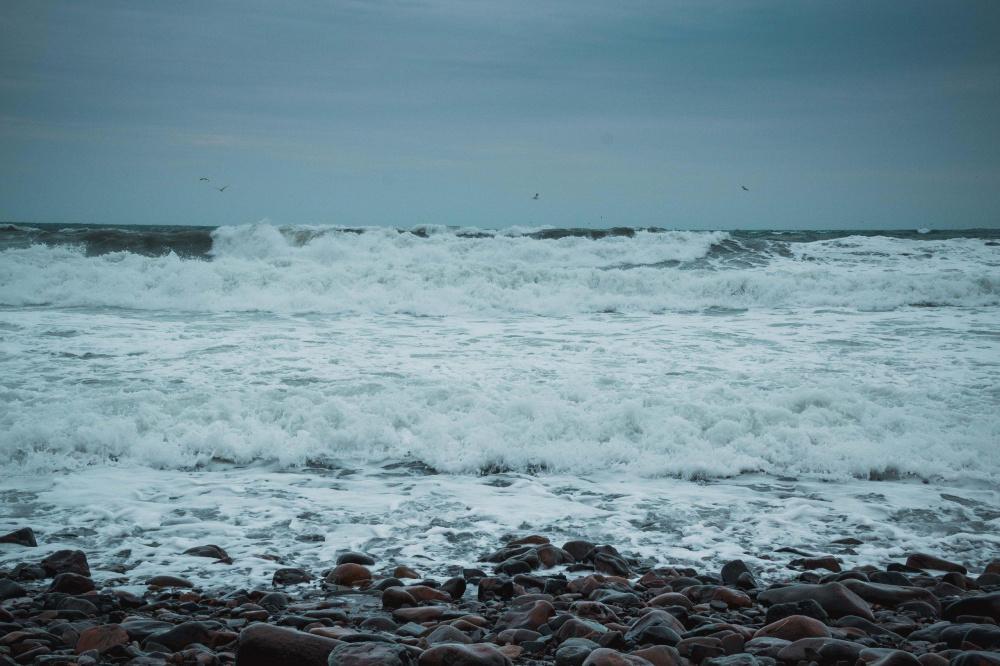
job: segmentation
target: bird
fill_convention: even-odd
[[[540,198],[539,193],[535,193],[533,197],[532,198],[533,200],[537,200]]]
[[[749,191],[749,188],[747,186],[743,185],[741,185],[742,190],[745,191]]]
[[[216,188],[218,191],[223,192],[230,186],[226,185],[220,188]]]
[[[203,177],[199,178],[199,181],[209,181],[209,178],[207,177]]]

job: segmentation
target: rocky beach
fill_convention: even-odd
[[[728,561],[718,570],[702,570],[633,556],[610,545],[574,539],[557,546],[540,534],[505,538],[474,567],[436,563],[435,569],[453,574],[427,577],[414,568],[351,551],[340,552],[325,570],[277,567],[269,585],[201,587],[169,570],[134,581],[127,568],[110,566],[97,581],[84,550],[57,550],[42,558],[33,557],[37,539],[29,527],[0,537],[0,550],[16,551],[21,561],[0,573],[0,664],[133,665],[182,664],[256,666],[354,666],[554,664],[558,666],[771,666],[777,664],[864,664],[880,666],[987,666],[1000,664],[1000,559],[977,570],[927,553],[911,553],[904,559],[847,568],[839,556],[782,547],[770,555],[795,575],[768,581],[741,560]],[[205,544],[183,554],[203,560],[205,568],[232,567],[235,563],[222,546]],[[863,542],[849,535],[834,542],[845,553]]]

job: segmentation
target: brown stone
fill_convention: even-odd
[[[906,562],[906,566],[918,569],[925,569],[965,574],[969,573],[963,565],[945,560],[935,556],[923,553],[915,553],[908,556]]]
[[[608,648],[600,648],[590,653],[583,663],[583,666],[653,666],[652,662],[640,656],[624,654],[615,650]]]
[[[419,579],[420,575],[416,571],[409,567],[401,565],[393,569],[393,577],[399,579]]]
[[[647,602],[647,606],[654,607],[675,606],[673,605],[681,606],[687,609],[691,609],[693,605],[692,601],[686,596],[677,592],[666,592],[655,597]]]
[[[360,586],[371,581],[372,577],[371,573],[365,566],[354,563],[345,563],[337,566],[327,575],[325,579],[327,583],[352,587]]]
[[[336,640],[280,627],[259,623],[250,626],[240,634],[236,655],[236,666],[327,666],[329,653],[341,643]]]
[[[819,637],[831,637],[830,629],[823,623],[813,618],[802,615],[791,615],[763,627],[754,634],[753,638],[767,637],[795,641],[802,638]]]
[[[189,588],[193,587],[193,583],[186,579],[169,575],[158,575],[147,580],[147,586],[166,587],[176,587]]]
[[[493,645],[483,643],[467,644],[443,644],[432,647],[424,651],[420,656],[418,662],[420,666],[510,666],[511,662],[509,658]]]
[[[125,645],[129,642],[129,637],[126,631],[118,623],[87,628],[81,632],[76,643],[76,654],[94,650],[101,654],[116,646]]]

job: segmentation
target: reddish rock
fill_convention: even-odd
[[[753,638],[761,638],[768,637],[794,641],[803,638],[831,637],[830,629],[823,623],[813,618],[802,615],[791,615],[761,628],[754,634]]]
[[[462,644],[443,644],[432,647],[422,653],[418,662],[420,666],[511,666],[511,660],[496,647],[490,644],[477,643],[468,645]]]
[[[690,610],[693,606],[692,601],[686,596],[680,593],[674,592],[666,592],[655,597],[647,602],[647,606],[654,607],[675,606],[673,605],[681,606]]]
[[[439,601],[448,602],[452,601],[451,595],[446,592],[428,586],[420,585],[413,585],[405,588],[408,594],[418,602],[435,601]]]
[[[371,573],[365,566],[351,562],[338,565],[327,575],[325,579],[327,583],[352,587],[356,587],[362,585],[371,581],[372,577]]]
[[[236,653],[236,666],[327,666],[330,653],[341,643],[336,640],[280,627],[263,624],[253,624],[241,633]]]
[[[232,560],[224,549],[216,545],[208,544],[210,545],[197,546],[184,551],[184,554],[199,557],[213,558],[225,564],[232,564]]]
[[[89,577],[91,574],[85,553],[79,550],[61,550],[53,553],[41,561],[40,564],[48,576],[55,576],[61,573],[75,573],[80,575]]]
[[[963,565],[945,560],[941,558],[931,555],[922,553],[917,553],[909,555],[906,561],[906,566],[917,569],[924,569],[967,574],[967,570]]]
[[[393,570],[393,577],[400,579],[419,579],[420,575],[416,571],[409,567],[400,565]]]
[[[75,595],[82,594],[95,590],[95,583],[88,577],[73,573],[60,573],[54,578],[50,586],[49,591]]]
[[[655,666],[686,666],[686,662],[675,648],[662,645],[659,645],[633,651],[631,655],[637,657],[643,658]]]
[[[520,606],[507,611],[498,621],[496,627],[498,629],[529,629],[534,630],[547,622],[556,612],[552,604],[547,601],[539,600],[528,606]]]
[[[118,623],[87,628],[81,632],[76,643],[76,654],[94,650],[101,654],[116,646],[125,645],[129,642],[129,635]]]
[[[0,537],[0,543],[15,544],[30,547],[37,547],[37,543],[33,531],[30,527],[25,527],[14,531]]]
[[[404,587],[398,586],[385,589],[382,593],[381,599],[383,608],[390,610],[398,609],[407,606],[413,606],[417,604],[417,601]]]
[[[350,643],[336,646],[330,654],[327,662],[329,666],[410,666],[416,663],[416,658],[403,646],[384,642],[370,641],[372,642]]]
[[[445,608],[441,606],[424,606],[422,607],[415,607],[399,608],[393,611],[393,618],[399,621],[422,623],[437,620],[444,612]]]
[[[652,662],[640,656],[624,654],[615,650],[607,648],[600,648],[590,653],[583,663],[583,666],[653,666]]]
[[[147,580],[147,586],[164,587],[169,587],[192,588],[194,583],[186,579],[169,575],[157,575]]]
[[[822,556],[818,557],[805,558],[794,560],[789,565],[807,570],[824,569],[837,573],[842,571],[839,561],[834,556]]]
[[[855,615],[873,621],[874,617],[870,607],[866,602],[839,582],[832,582],[824,584],[795,584],[777,588],[770,588],[759,593],[757,597],[758,602],[768,605],[783,603],[793,603],[812,599],[817,602],[830,617],[837,618],[849,615]]]

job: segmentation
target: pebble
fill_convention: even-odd
[[[791,580],[764,589],[743,560],[729,561],[718,575],[680,567],[655,567],[607,545],[571,540],[560,549],[538,534],[505,543],[488,556],[498,564],[514,560],[528,566],[530,572],[489,576],[476,569],[464,569],[462,577],[417,579],[416,572],[399,566],[373,574],[363,553],[340,553],[338,565],[324,577],[335,588],[303,585],[280,591],[189,589],[190,581],[169,575],[152,576],[141,596],[113,586],[136,582],[124,578],[97,591],[83,551],[58,551],[38,564],[23,563],[0,575],[0,597],[9,594],[0,609],[0,666],[10,663],[65,664],[194,664],[236,666],[303,664],[354,666],[435,664],[508,665],[792,666],[798,664],[861,666],[1000,666],[1000,592],[923,554],[883,568],[865,567],[830,573],[804,572],[809,581]],[[304,569],[277,569],[271,581],[276,585],[306,583],[312,578]],[[222,561],[226,551],[210,545],[189,549],[188,554]],[[554,563],[571,564],[556,574],[544,571]],[[1000,562],[983,575],[1000,576]]]

